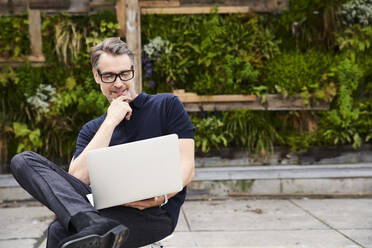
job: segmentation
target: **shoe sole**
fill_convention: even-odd
[[[91,235],[71,240],[63,244],[61,248],[118,248],[127,240],[128,234],[129,234],[128,229],[123,226],[117,226],[106,233],[102,235]]]

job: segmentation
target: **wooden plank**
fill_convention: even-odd
[[[259,110],[266,110],[265,107],[260,104],[256,102],[234,103],[235,102],[229,103],[207,103],[203,102],[205,103],[183,103],[185,109],[189,112],[193,112],[214,111],[219,111],[242,110],[246,109]]]
[[[179,0],[148,0],[143,0],[138,2],[141,8],[157,8],[172,7],[176,7],[180,6],[180,4]]]
[[[120,37],[125,37],[126,33],[126,0],[119,0],[116,4],[116,14],[118,23],[120,26],[120,28],[119,33]]]
[[[314,105],[307,105],[303,104],[300,106],[295,106],[291,105],[292,101],[282,100],[283,101],[280,108],[276,106],[271,106],[274,105],[267,102],[261,105],[260,100],[253,102],[241,102],[221,103],[215,102],[217,103],[184,103],[185,109],[189,112],[215,111],[219,111],[242,110],[259,110],[280,111],[284,111],[299,110],[303,111],[318,110],[329,110],[329,104],[322,102],[318,104]]]
[[[37,10],[44,9],[49,9],[58,10],[63,9],[65,10],[69,8],[70,6],[70,1],[68,0],[28,0],[30,9],[39,9]]]
[[[297,110],[329,110],[329,103],[316,99],[310,99],[310,104],[305,104],[304,99],[299,95],[291,97],[285,98],[281,95],[277,94],[267,94],[264,103],[262,103],[262,98],[254,95],[212,95],[208,96],[204,95],[198,95],[195,93],[185,93],[184,90],[177,90],[172,93],[179,97],[185,108],[188,112],[211,111],[225,111],[241,109],[262,110],[280,111]]]
[[[315,106],[310,106],[306,105],[293,107],[288,102],[286,105],[279,109],[275,107],[267,106],[258,102],[246,102],[244,103],[184,103],[185,109],[189,112],[215,111],[219,111],[242,110],[257,110],[280,111],[286,111],[299,110],[304,111],[325,110],[329,110],[329,104],[325,103],[321,103]],[[286,103],[284,101],[283,105]]]
[[[0,3],[0,14],[5,15],[20,15],[25,13],[26,10],[27,12],[27,1],[25,0],[1,0]]]
[[[284,98],[280,95],[276,94],[267,94],[265,102],[262,104],[262,99],[254,95],[219,95],[201,96],[194,93],[185,93],[184,90],[177,90],[172,93],[177,95],[183,103],[186,110],[190,112],[207,111],[225,111],[237,109],[271,110],[274,111],[297,110],[326,110],[329,108],[329,104],[325,102],[319,101],[319,103],[310,101],[310,104],[305,104],[303,98],[299,95],[289,98]]]
[[[92,11],[97,10],[95,11],[99,11],[103,9],[109,8],[113,8],[115,7],[115,3],[113,1],[99,0],[92,0],[90,1],[89,2],[89,6],[91,10]]]
[[[177,96],[178,96],[180,100],[184,103],[188,103],[209,102],[239,102],[252,101],[256,101],[257,97],[254,95],[231,94],[229,95],[199,95],[195,93],[187,93],[186,94],[184,90],[176,90],[172,93]]]
[[[279,111],[284,110],[327,110],[329,106],[329,104],[325,102],[323,102],[319,100],[319,104],[316,103],[314,99],[311,99],[310,104],[306,104],[305,105],[304,100],[300,95],[292,96],[294,97],[283,98],[283,96],[278,94],[268,94],[266,98],[266,102],[263,104],[267,110]]]
[[[180,0],[181,7],[182,6],[212,6],[216,4],[218,4],[219,7],[224,6],[249,6],[253,12],[269,12],[281,10],[288,8],[289,2],[288,0],[218,0],[217,2],[213,0]]]
[[[31,50],[31,55],[36,58],[34,58],[35,60],[40,61],[45,61],[44,57],[42,53],[42,42],[41,27],[41,23],[40,10],[34,10],[30,9],[28,13],[29,26],[29,30]]]
[[[48,13],[57,13],[62,11],[72,14],[87,14],[96,12],[106,8],[111,9],[115,9],[115,2],[104,0],[63,0],[59,2],[55,2],[55,0],[30,0],[31,8],[36,9],[44,9]],[[176,13],[172,13],[172,10],[163,10],[170,7],[194,8],[194,10],[185,14],[206,14],[210,13],[210,9],[216,4],[216,1],[210,0],[205,1],[197,0],[193,1],[185,0],[140,0],[139,3],[141,8],[145,8],[147,10],[141,10],[147,13],[158,11],[153,8],[159,8],[163,9],[158,14],[166,13],[164,14],[178,14]],[[219,8],[224,8],[235,7],[235,10],[224,11],[219,13],[232,13],[247,12],[239,10],[243,7],[249,7],[249,10],[253,12],[271,12],[281,10],[288,8],[289,0],[221,0],[217,1]],[[0,0],[0,13],[4,15],[23,14],[27,9],[27,0]],[[206,11],[203,7],[209,7]],[[186,10],[179,10],[179,12],[183,12]],[[201,8],[201,12],[197,10]]]
[[[70,2],[70,6],[68,10],[65,11],[73,15],[79,15],[88,14],[90,10],[90,0],[71,0]]]
[[[287,9],[289,5],[289,0],[242,0],[237,2],[243,2],[247,5],[251,7],[251,11],[256,12],[272,12]]]
[[[141,49],[141,30],[140,9],[139,5],[138,0],[126,0],[127,4],[126,13],[126,38],[128,46],[133,52],[135,57],[135,89],[138,93],[142,91],[142,80]]]
[[[15,59],[10,59],[12,60],[1,58],[0,59],[0,67],[4,66],[8,66],[17,67],[26,63],[26,62],[30,62],[32,66],[40,66],[44,65],[45,60],[44,56],[41,57],[29,56],[28,57],[20,59],[21,58]]]
[[[212,10],[215,7],[211,6],[195,6],[185,7],[181,6],[179,7],[175,7],[153,8],[142,8],[141,11],[142,14],[210,14]],[[220,6],[218,9],[218,13],[222,14],[233,13],[246,13],[250,12],[250,7],[248,6]]]

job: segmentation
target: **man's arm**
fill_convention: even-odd
[[[87,184],[91,183],[90,182],[88,168],[86,161],[86,153],[91,150],[105,147],[109,146],[113,132],[115,128],[124,118],[129,119],[132,111],[127,101],[132,100],[125,96],[121,96],[112,101],[107,111],[107,116],[94,136],[87,146],[85,148],[81,154],[70,163],[69,173],[82,181]]]
[[[179,141],[179,145],[181,165],[182,179],[183,183],[183,187],[187,185],[191,182],[194,177],[195,172],[194,169],[194,139],[182,139],[182,137]],[[124,206],[136,208],[140,210],[161,205],[164,201],[164,196],[155,197],[150,199],[124,204]],[[168,199],[176,195],[179,192],[175,192],[167,195]]]
[[[185,186],[189,184],[193,179],[195,174],[195,164],[194,159],[195,161],[194,150],[194,139],[179,139],[180,156],[181,162],[182,178],[183,182],[183,186]]]

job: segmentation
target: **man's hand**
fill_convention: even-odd
[[[151,207],[160,206],[164,201],[164,196],[157,196],[159,197],[155,197],[144,200],[133,202],[121,205],[124,206],[129,207],[136,208],[140,210],[143,210]]]
[[[106,120],[111,122],[114,126],[117,126],[124,118],[129,121],[131,114],[132,116],[132,110],[129,104],[129,102],[133,100],[126,95],[122,95],[113,100],[108,108]]]

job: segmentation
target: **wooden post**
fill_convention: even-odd
[[[134,65],[135,63],[135,89],[138,94],[142,91],[142,81],[141,50],[141,30],[140,13],[140,9],[138,0],[126,0],[127,4],[126,13],[126,40],[130,49],[134,52],[135,60]]]
[[[126,0],[119,0],[116,4],[116,14],[118,23],[120,26],[120,28],[119,33],[120,37],[125,37],[126,33]]]
[[[36,61],[45,61],[44,57],[42,53],[42,42],[41,27],[41,23],[40,10],[29,9],[28,17],[29,23],[29,31],[31,46],[31,54],[30,59]]]

